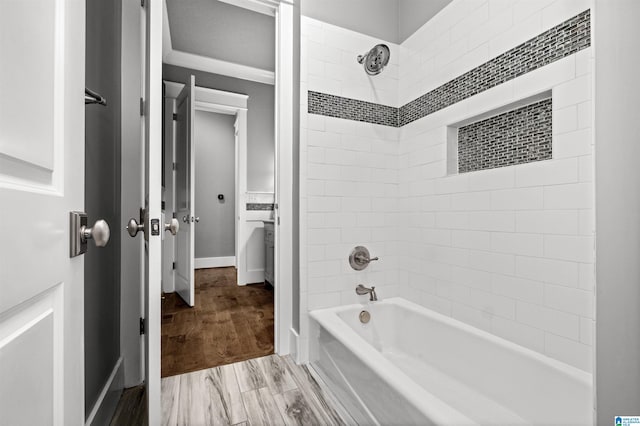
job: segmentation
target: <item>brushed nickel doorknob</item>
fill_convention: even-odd
[[[164,224],[164,229],[165,231],[169,231],[171,234],[175,236],[179,230],[179,222],[175,217],[171,219],[169,223]]]
[[[184,223],[188,223],[189,221],[189,217],[187,216],[183,216],[182,220]]]
[[[144,223],[137,224],[139,223],[133,218],[131,218],[128,223],[129,224],[125,227],[131,237],[135,237],[139,231],[145,232],[144,231]]]
[[[200,218],[199,217],[195,217],[194,219],[197,224],[200,220]]]
[[[88,227],[88,217],[85,212],[77,211],[71,211],[69,215],[70,221],[70,237],[69,254],[71,258],[81,255],[87,252],[89,239],[93,239],[97,247],[103,247],[107,245],[110,237],[110,228],[106,221],[102,220],[97,220],[92,227]]]
[[[110,230],[109,226],[105,220],[100,219],[96,221],[92,227],[82,226],[80,230],[81,239],[83,243],[90,239],[93,239],[97,247],[102,247],[106,246],[109,240],[110,236]]]

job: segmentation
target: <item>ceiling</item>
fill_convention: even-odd
[[[172,48],[173,50],[225,62],[243,65],[257,69],[273,72],[275,68],[275,24],[273,16],[233,5],[228,2],[243,3],[237,0],[165,0]],[[379,38],[385,41],[400,44],[453,0],[301,0],[301,11],[303,15]]]
[[[385,41],[400,44],[453,0],[301,0],[301,13],[305,16],[375,37]]]
[[[275,70],[275,26],[274,17],[215,0],[166,0],[172,48],[175,50],[270,71]]]
[[[405,40],[443,9],[445,7],[453,1],[451,0],[398,0],[398,39],[397,43],[401,43]]]

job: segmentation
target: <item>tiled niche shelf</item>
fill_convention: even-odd
[[[447,170],[449,175],[497,168],[552,159],[552,104],[551,91],[547,91],[481,114],[448,126],[448,145]]]

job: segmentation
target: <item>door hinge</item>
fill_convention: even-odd
[[[141,96],[140,101],[140,116],[144,116],[144,100]]]
[[[140,317],[139,328],[140,335],[144,335],[145,333],[145,319]]]
[[[177,113],[173,113],[172,117],[174,121],[177,121],[178,119],[178,115]]]
[[[172,170],[175,170],[173,171],[177,170],[177,163],[175,162],[173,162],[172,166]]]
[[[142,7],[144,8],[145,6],[145,0],[140,0],[141,6]]]
[[[176,262],[173,262],[172,265],[172,269],[175,270],[176,268]]]

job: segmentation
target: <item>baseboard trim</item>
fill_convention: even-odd
[[[223,267],[235,266],[235,262],[236,260],[235,256],[229,256],[225,257],[220,257],[198,258],[194,258],[194,269],[210,268]]]
[[[249,284],[260,283],[264,282],[265,276],[264,269],[253,269],[255,270],[250,270],[246,271],[246,282],[245,284]]]
[[[93,408],[87,417],[85,424],[86,426],[101,425],[109,424],[117,407],[121,395],[124,388],[124,372],[122,366],[122,356],[117,361],[112,372],[104,386]]]
[[[289,328],[289,343],[290,355],[293,360],[297,363],[299,363],[299,346],[298,348],[299,340],[299,335],[293,328]]]

